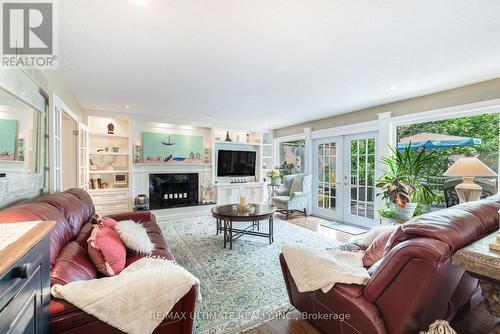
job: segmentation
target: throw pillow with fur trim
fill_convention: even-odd
[[[146,230],[142,224],[138,223],[131,220],[125,220],[119,222],[115,224],[114,229],[118,234],[120,238],[127,248],[141,254],[149,254],[154,250],[154,246],[149,237]]]

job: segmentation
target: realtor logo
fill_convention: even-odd
[[[40,2],[32,2],[2,1],[2,66],[46,68],[55,68],[57,57],[55,54],[54,22],[55,24],[54,4],[48,1]]]

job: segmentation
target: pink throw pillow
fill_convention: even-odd
[[[368,247],[365,252],[362,259],[364,267],[371,267],[372,265],[383,257],[385,246],[390,237],[393,232],[392,230],[388,230],[381,233],[376,237]]]
[[[100,221],[101,224],[112,229],[114,229],[116,224],[117,224],[117,221],[109,217],[102,217]]]
[[[124,269],[126,261],[126,249],[118,234],[113,229],[101,224],[96,224],[93,229],[90,237],[88,240],[88,252],[97,269],[104,275],[109,276],[113,276],[119,274]]]

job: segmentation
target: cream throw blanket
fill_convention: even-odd
[[[320,289],[325,293],[329,291],[336,283],[359,284],[364,285],[370,277],[367,271],[363,266],[362,257],[362,253],[337,250],[329,251],[318,250],[296,245],[283,245],[282,252],[293,279],[298,288],[299,292],[305,292],[314,291]]]
[[[194,286],[199,286],[199,280],[182,267],[166,260],[150,258],[143,258],[128,266],[117,276],[90,280],[73,282],[66,285],[54,285],[51,290],[52,296],[64,299],[104,322],[127,333],[138,334],[152,333],[179,300]],[[198,297],[200,300],[199,288],[198,289]]]

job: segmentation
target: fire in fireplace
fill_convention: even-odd
[[[198,173],[169,173],[167,174],[150,174],[149,177],[150,209],[160,209],[198,205]]]

